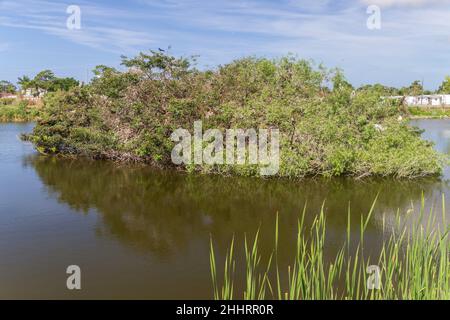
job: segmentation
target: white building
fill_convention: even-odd
[[[438,94],[434,94],[436,95],[428,95],[412,96],[398,97],[394,97],[397,98],[404,99],[405,104],[409,106],[424,106],[433,107],[449,106],[450,108],[450,95]]]
[[[30,89],[22,90],[22,95],[24,99],[29,100],[37,100],[43,97],[47,92],[47,91],[42,89],[38,89],[37,92],[33,89],[29,88]]]

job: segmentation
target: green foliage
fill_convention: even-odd
[[[422,82],[418,80],[415,80],[409,87],[405,87],[399,90],[400,95],[410,95],[415,96],[423,94],[430,94],[430,92],[425,92],[423,86]]]
[[[37,74],[32,80],[28,76],[18,77],[18,83],[21,87],[22,90],[32,89],[35,94],[37,94],[41,91],[50,92],[63,91],[67,91],[72,88],[79,86],[79,82],[73,78],[60,78],[55,76],[51,70],[43,70]]]
[[[447,76],[441,85],[438,90],[439,93],[446,94],[450,94],[450,76]]]
[[[69,95],[61,91],[48,94],[44,99],[44,103],[45,107],[42,111],[42,117],[34,131],[34,135],[30,139],[45,153],[80,153],[96,157],[101,157],[104,152],[108,152],[115,142],[114,134],[106,129],[99,109],[94,106],[93,98],[87,88],[72,88]],[[70,144],[66,143],[70,140]]]
[[[191,67],[194,59],[176,58],[161,51],[140,54],[134,58],[123,58],[123,64],[130,69],[125,72],[99,65],[94,71],[95,79],[87,86],[49,95],[45,100],[44,112],[31,137],[38,147],[46,152],[79,153],[94,157],[143,161],[172,168],[171,153],[174,144],[170,139],[171,132],[181,127],[192,131],[194,121],[202,119],[204,128],[216,128],[223,130],[230,128],[279,128],[281,135],[280,147],[281,161],[279,176],[292,178],[316,175],[332,176],[345,175],[359,176],[388,175],[399,177],[411,177],[440,174],[442,160],[429,143],[422,141],[419,134],[397,119],[402,110],[398,102],[383,98],[385,91],[370,87],[354,90],[339,70],[329,70],[293,56],[272,60],[252,57],[240,59],[212,70],[199,71]],[[256,165],[234,166],[219,166],[194,165],[181,168],[190,172],[248,175],[258,175],[259,170]]]
[[[98,65],[93,71],[95,76],[92,83],[93,92],[99,95],[103,95],[111,99],[117,99],[123,97],[128,87],[138,84],[138,78],[136,75],[129,73],[121,73],[114,68],[112,68],[102,65]]]
[[[32,87],[32,80],[27,76],[23,76],[18,78],[18,83],[20,86],[22,90],[24,90],[28,89]]]
[[[2,80],[0,82],[0,93],[6,93],[13,94],[15,93],[17,89],[15,85],[8,81]]]
[[[408,110],[411,116],[417,118],[446,118],[450,117],[450,108],[439,108],[431,107],[433,108],[414,107],[410,107]]]
[[[14,104],[16,100],[15,98],[1,98],[0,101],[0,106],[6,106]]]
[[[11,99],[0,99],[0,122],[24,122],[36,120],[40,114],[40,110],[39,106],[33,105],[29,105],[27,101],[23,100]]]
[[[149,79],[165,79],[169,77],[176,79],[179,79],[187,74],[192,62],[185,58],[177,58],[165,53],[165,50],[160,49],[156,51],[151,50],[149,54],[141,52],[135,58],[129,58],[125,56],[122,56],[122,65],[139,72]]]
[[[58,78],[54,79],[52,84],[49,89],[49,91],[56,91],[60,90],[64,91],[68,91],[70,88],[75,87],[79,85],[79,82],[73,78]]]
[[[400,90],[396,88],[392,87],[385,86],[377,83],[378,84],[370,85],[366,85],[362,86],[357,90],[373,91],[378,93],[379,95],[384,96],[396,96],[400,95]]]

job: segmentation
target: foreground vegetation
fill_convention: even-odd
[[[361,217],[360,232],[356,250],[352,249],[354,245],[350,230],[350,209],[348,213],[347,236],[339,252],[333,260],[325,260],[324,245],[327,232],[326,216],[323,209],[315,219],[310,230],[305,230],[304,224],[305,210],[298,222],[297,249],[292,265],[287,268],[287,286],[283,287],[280,280],[281,271],[278,262],[278,216],[276,221],[274,250],[268,260],[263,262],[259,249],[259,231],[251,244],[245,237],[245,261],[246,279],[244,292],[235,293],[235,277],[236,263],[234,255],[234,239],[227,253],[223,276],[219,282],[213,243],[211,239],[210,262],[214,299],[237,299],[254,300],[271,299],[304,300],[327,299],[400,299],[416,300],[441,299],[446,300],[450,299],[450,251],[449,226],[446,221],[445,201],[443,197],[442,206],[442,218],[441,225],[437,227],[437,214],[432,210],[425,218],[423,200],[418,219],[412,219],[410,212],[404,217],[397,213],[396,221],[391,225],[383,219],[383,231],[391,234],[383,243],[378,256],[372,257],[366,255],[364,243],[368,224],[372,217],[374,205],[365,219]],[[374,277],[374,265],[379,267],[379,286]]]
[[[40,106],[35,104],[31,104],[27,100],[11,99],[0,99],[0,122],[25,122],[38,120],[37,119],[40,113]]]
[[[354,90],[339,70],[330,70],[290,56],[275,60],[252,58],[244,58],[211,70],[200,71],[191,66],[194,59],[176,58],[161,51],[123,59],[123,65],[129,68],[126,73],[102,65],[94,70],[96,77],[89,85],[47,95],[41,118],[29,138],[42,153],[53,153],[103,158],[121,161],[140,161],[163,167],[172,167],[171,154],[174,144],[170,139],[171,133],[178,128],[192,130],[194,121],[203,120],[203,129],[216,128],[223,130],[230,128],[277,128],[281,131],[280,151],[281,155],[279,177],[301,177],[317,175],[330,176],[348,175],[357,177],[374,176],[414,177],[436,175],[441,172],[443,159],[433,149],[431,143],[421,140],[419,131],[408,126],[407,120],[399,120],[402,109],[397,102],[381,98],[384,93],[370,87]],[[180,165],[178,169],[194,172],[259,176],[258,165]]]

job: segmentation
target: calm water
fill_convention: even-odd
[[[450,204],[450,169],[446,169],[443,178],[411,181],[375,180],[354,181],[347,179],[318,179],[299,182],[203,176],[188,176],[176,173],[156,171],[146,167],[123,165],[83,160],[65,160],[36,155],[31,144],[20,142],[19,135],[32,129],[32,124],[0,124],[0,298],[97,298],[192,299],[212,297],[209,268],[209,237],[213,236],[217,253],[223,256],[233,235],[240,241],[245,233],[253,236],[260,225],[263,250],[270,251],[273,246],[274,221],[277,211],[280,216],[280,264],[287,266],[295,249],[296,221],[307,199],[308,205],[307,224],[311,222],[325,200],[328,223],[326,254],[332,257],[345,239],[347,208],[350,202],[354,232],[358,232],[360,216],[368,211],[376,194],[380,192],[375,218],[368,228],[367,248],[375,252],[384,236],[381,230],[381,218],[384,213],[389,220],[399,207],[405,211],[413,205],[417,206],[423,191],[427,199],[427,205],[439,204],[443,192]],[[420,120],[413,123],[426,130],[423,137],[434,141],[438,150],[450,154],[450,120]],[[66,267],[74,264],[80,266],[82,271],[82,290],[74,292],[66,289]]]

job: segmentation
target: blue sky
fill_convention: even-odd
[[[72,76],[85,81],[94,66],[100,64],[119,66],[121,54],[131,56],[142,50],[172,47],[171,52],[177,55],[200,55],[199,66],[203,67],[226,63],[236,58],[248,55],[272,57],[293,53],[302,58],[311,59],[328,67],[338,67],[343,68],[348,79],[355,85],[380,82],[387,85],[404,86],[417,79],[424,80],[426,88],[435,89],[450,72],[450,0],[245,0],[154,0],[104,1],[0,0],[0,79],[14,81],[23,74],[33,75],[43,69],[53,69],[58,76]],[[81,10],[81,30],[69,30],[66,26],[67,15],[66,10],[69,5],[78,5]],[[366,23],[369,16],[366,11],[369,5],[377,5],[381,10],[381,30],[368,30]]]

